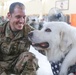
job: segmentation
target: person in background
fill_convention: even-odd
[[[23,4],[19,2],[15,2],[10,5],[8,14],[7,14],[9,21],[0,25],[0,75],[8,75],[12,74],[19,75],[37,75],[36,71],[37,71],[39,66],[38,65],[38,60],[33,53],[29,52],[30,47],[31,43],[28,39],[28,32],[31,32],[29,31],[34,30],[28,25],[26,25],[26,15],[25,8],[24,4]]]
[[[30,26],[31,26],[36,29],[36,20],[34,19],[32,19],[32,23],[31,21]]]
[[[34,16],[29,16],[28,18],[27,16],[27,20],[26,23],[35,29],[38,29],[39,25],[39,22],[37,16],[36,17]]]
[[[0,16],[0,24],[1,24],[7,21],[4,17],[5,16]]]

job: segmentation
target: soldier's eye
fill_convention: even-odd
[[[47,32],[51,32],[51,30],[52,29],[48,28],[44,30]]]
[[[21,16],[17,15],[16,17],[17,19],[21,18]]]

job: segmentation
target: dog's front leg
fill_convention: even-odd
[[[66,56],[63,62],[60,70],[60,74],[58,75],[67,75],[68,71],[68,68],[76,63],[76,48],[74,47]]]

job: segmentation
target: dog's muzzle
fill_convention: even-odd
[[[32,42],[31,40],[33,36],[33,32],[30,32],[28,35],[29,40],[31,41],[33,46],[36,47],[44,48],[48,48],[49,47],[49,43],[48,42],[44,42],[36,43]]]

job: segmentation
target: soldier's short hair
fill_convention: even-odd
[[[12,14],[13,13],[16,6],[18,6],[22,8],[25,8],[25,5],[23,3],[19,2],[15,2],[11,4],[9,8],[9,13]]]

